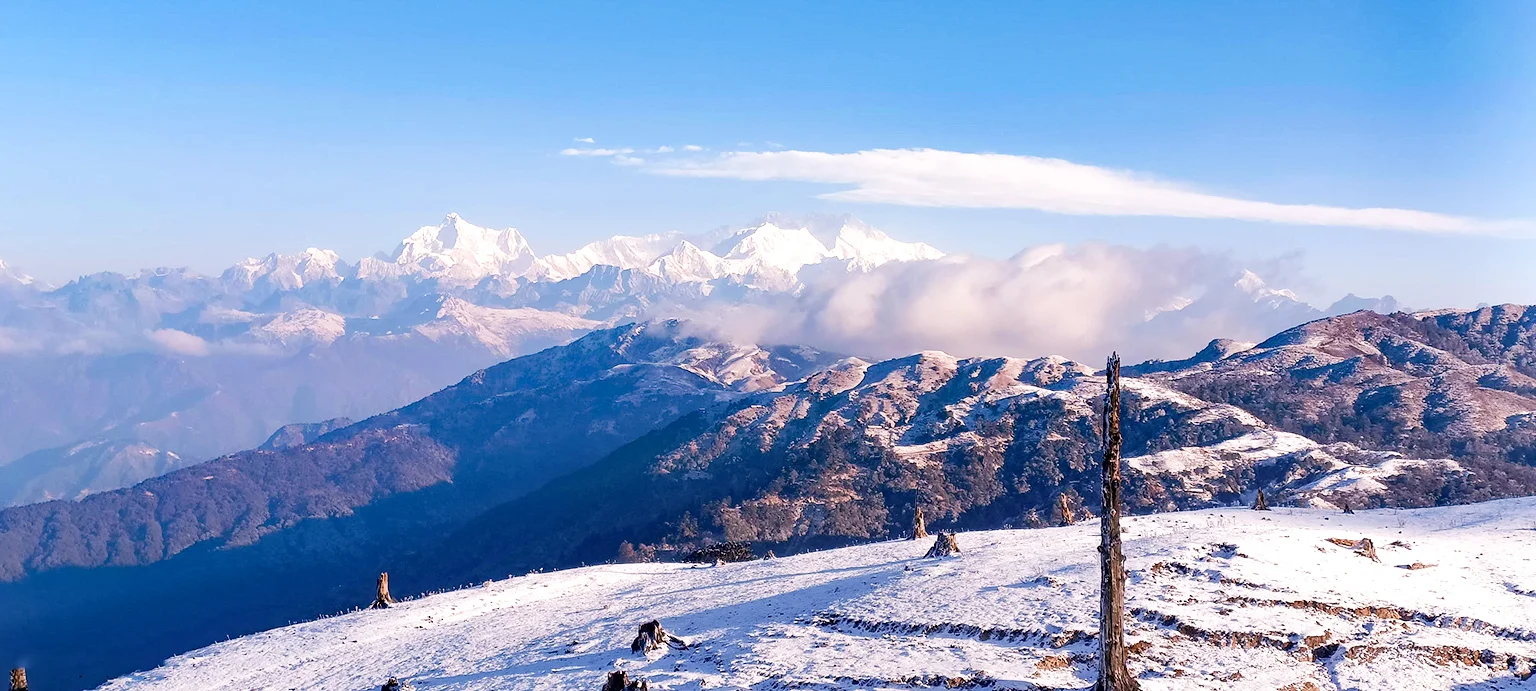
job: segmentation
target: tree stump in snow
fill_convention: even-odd
[[[1347,500],[1343,502],[1342,510],[1344,514],[1353,514],[1355,513],[1350,503]]]
[[[1360,555],[1368,558],[1373,561],[1380,562],[1372,541],[1368,538],[1363,538],[1355,545],[1355,552]]]
[[[922,509],[919,507],[914,510],[913,529],[913,533],[911,539],[915,540],[927,537],[929,534],[926,529],[925,516]]]
[[[631,680],[626,671],[616,671],[608,674],[602,691],[649,691],[648,681],[643,678]]]
[[[683,640],[667,632],[658,620],[653,620],[639,626],[639,631],[631,646],[633,653],[647,654],[665,647],[670,647],[678,649],[686,649],[687,645]]]
[[[1254,503],[1252,509],[1256,511],[1269,511],[1270,509],[1262,489],[1259,489]]]
[[[11,684],[10,685],[11,691],[28,691],[28,686],[25,668],[15,668],[11,670],[10,677]]]
[[[396,677],[391,677],[381,686],[381,691],[407,691],[412,688],[409,684],[403,684]]]
[[[1063,525],[1073,525],[1076,521],[1076,517],[1065,492],[1059,495],[1057,508],[1060,515],[1060,520]]]
[[[388,608],[393,605],[395,601],[390,594],[388,576],[387,572],[379,575],[376,582],[376,597],[369,609],[383,609]]]
[[[958,555],[960,552],[955,533],[949,533],[941,532],[937,534],[935,541],[926,554],[924,558],[934,558]]]
[[[1120,377],[1120,360],[1117,354],[1111,354],[1106,367],[1107,396],[1102,421],[1102,437],[1104,441],[1102,480],[1101,544],[1099,548],[1101,569],[1100,626],[1100,670],[1094,691],[1139,691],[1140,686],[1127,667],[1128,651],[1124,641],[1125,623],[1125,572],[1120,527],[1121,454],[1122,438],[1120,427],[1121,388]]]

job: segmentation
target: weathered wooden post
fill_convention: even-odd
[[[28,686],[25,668],[13,668],[10,673],[11,691],[28,691]]]
[[[1073,525],[1076,520],[1075,514],[1065,493],[1059,494],[1058,506],[1058,510],[1061,516],[1061,521],[1063,525]]]
[[[380,574],[376,582],[376,597],[369,609],[383,609],[388,608],[393,605],[395,601],[390,594],[388,576],[387,572]]]
[[[1252,509],[1256,511],[1269,511],[1270,509],[1262,489],[1258,489],[1257,496]]]
[[[1126,666],[1128,653],[1124,642],[1125,598],[1125,573],[1119,521],[1120,515],[1121,453],[1122,439],[1120,427],[1121,390],[1120,377],[1120,358],[1113,353],[1106,364],[1107,396],[1102,422],[1104,453],[1102,466],[1103,504],[1101,515],[1101,544],[1099,548],[1101,566],[1100,651],[1100,672],[1095,691],[1139,691],[1139,685]]]
[[[927,537],[928,533],[926,529],[924,513],[920,506],[914,509],[913,530],[913,534],[911,539],[915,540]]]

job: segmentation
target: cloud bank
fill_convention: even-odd
[[[1131,360],[1189,357],[1215,337],[1255,341],[1322,315],[1321,311],[1268,288],[1226,256],[1189,249],[1145,249],[1099,244],[1037,246],[1005,260],[961,257],[929,262],[889,263],[867,273],[847,272],[838,267],[804,273],[805,287],[798,295],[738,305],[714,304],[682,312],[664,308],[665,316],[682,316],[747,342],[800,343],[867,357],[895,357],[923,350],[942,350],[958,356],[1036,356],[1056,354],[1093,364],[1115,349]]]

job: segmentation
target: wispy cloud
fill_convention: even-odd
[[[735,151],[708,158],[675,157],[650,163],[646,170],[663,175],[760,181],[797,181],[849,186],[819,196],[831,200],[933,207],[1012,208],[1076,215],[1153,216],[1204,219],[1223,219],[1317,226],[1352,227],[1433,233],[1526,236],[1536,234],[1536,225],[1528,221],[1487,220],[1402,208],[1360,208],[1261,201],[1205,192],[1194,186],[1141,173],[1034,156],[921,149],[878,149],[847,153],[804,151]]]
[[[560,155],[569,156],[598,157],[610,157],[621,156],[633,153],[635,149],[629,148],[567,148],[560,151]]]
[[[591,137],[583,137],[579,138],[574,138],[573,141],[580,143],[591,144],[595,144],[595,139]]]

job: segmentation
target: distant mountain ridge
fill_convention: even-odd
[[[258,445],[281,426],[341,417],[359,419],[404,405],[481,368],[626,321],[671,316],[729,315],[744,309],[737,322],[757,322],[752,310],[793,315],[808,284],[831,285],[893,266],[961,262],[924,243],[900,241],[850,216],[768,216],[752,224],[697,233],[613,236],[565,254],[539,255],[515,228],[486,229],[453,214],[411,233],[392,250],[350,263],[333,251],[317,248],[244,260],[214,277],[166,267],[130,274],[98,273],[49,289],[0,264],[0,382],[12,395],[0,401],[0,466],[26,455],[32,460],[8,471],[19,489],[1,502],[72,496],[129,484],[163,471]],[[1229,333],[1235,320],[1247,331],[1273,332],[1324,314],[1248,271],[1194,291],[1149,314],[1131,329],[1134,339],[1167,347],[1191,333]],[[132,444],[136,454],[69,452],[73,448],[124,449]]]

